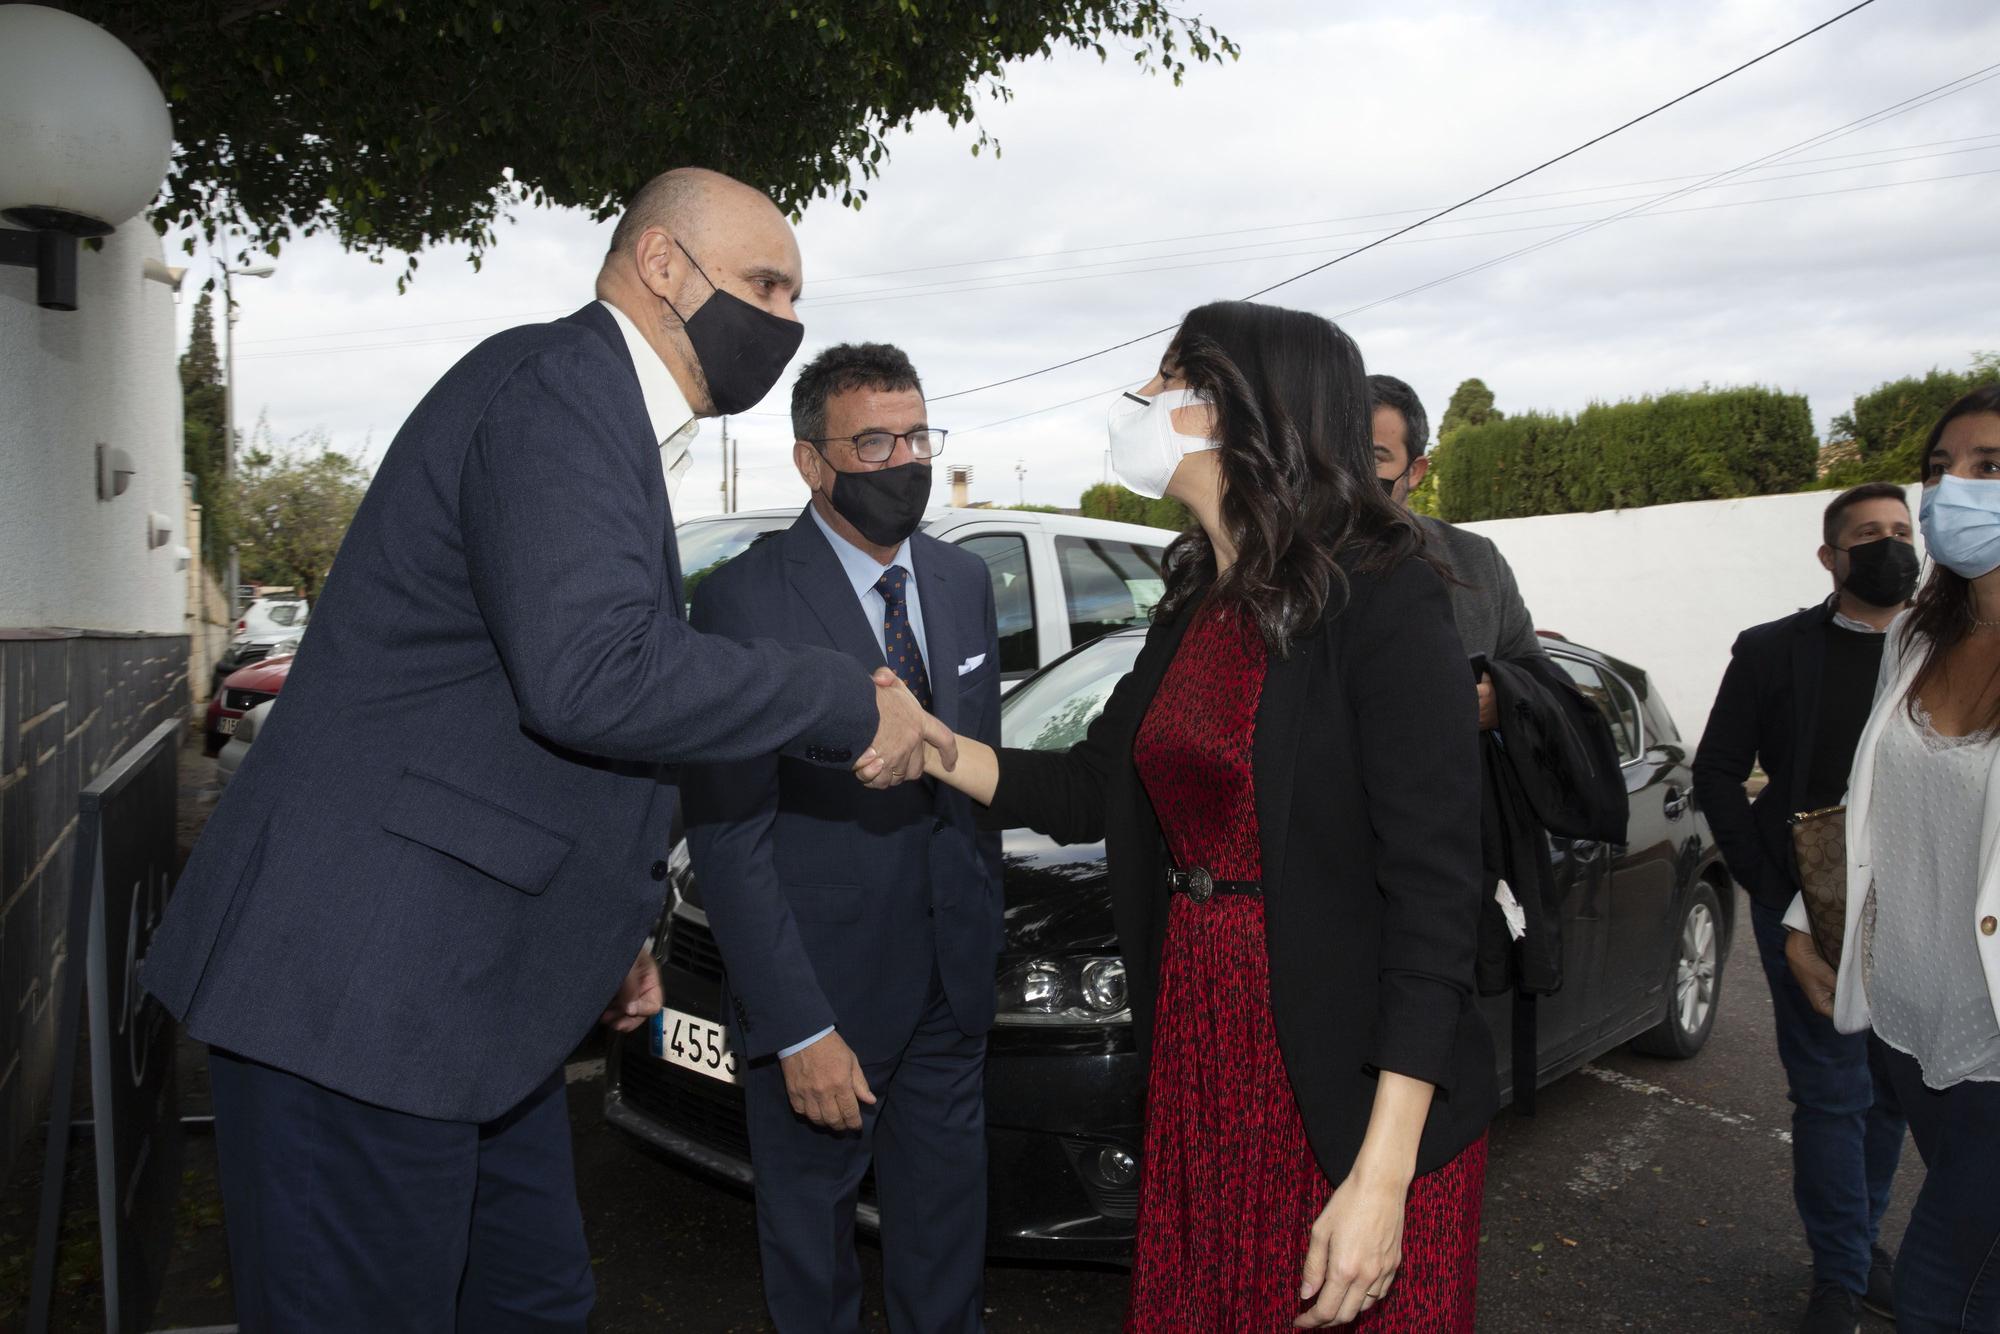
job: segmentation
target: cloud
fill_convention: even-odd
[[[981,113],[1003,154],[970,156],[974,132],[927,120],[900,141],[862,211],[818,204],[799,229],[807,261],[806,348],[865,337],[903,343],[937,396],[1020,374],[1170,324],[1195,303],[1250,292],[1521,170],[1700,82],[1835,13],[1823,1],[1777,0],[1714,7],[1533,3],[1503,9],[1436,0],[1427,4],[1225,4],[1207,12],[1245,51],[1239,64],[1192,69],[1184,86],[1070,53],[1014,71],[1015,100]],[[1802,160],[1668,204],[1693,211],[1633,218],[1348,318],[1372,366],[1408,377],[1437,413],[1460,378],[1484,377],[1506,409],[1559,408],[1691,385],[1757,382],[1806,393],[1821,424],[1883,378],[1956,364],[1996,341],[1986,317],[2000,297],[1990,238],[2000,175],[1919,179],[2000,168],[2000,79],[1798,154]],[[1969,72],[2000,43],[2000,13],[1984,0],[1942,0],[1923,6],[1873,6],[1728,82],[1447,221],[1278,291],[1268,299],[1336,315],[1510,252],[1562,229],[1509,230],[1590,219],[1801,142]],[[478,275],[450,251],[427,256],[409,295],[395,295],[393,273],[317,240],[286,249],[273,279],[239,281],[239,416],[267,409],[278,436],[322,426],[344,447],[383,446],[431,383],[479,337],[528,318],[548,318],[585,302],[609,228],[576,214],[529,212],[507,228]],[[947,459],[975,465],[975,496],[1013,500],[1019,461],[1028,500],[1067,504],[1102,475],[1104,397],[1149,375],[1164,338],[1019,383],[933,404],[932,421],[956,429]],[[797,503],[782,416],[739,417],[746,505]],[[716,508],[716,430],[708,428],[680,511]],[[1079,405],[974,430],[1079,397]],[[784,384],[760,408],[782,411]]]

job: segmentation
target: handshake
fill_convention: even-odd
[[[873,672],[879,713],[878,730],[870,746],[853,765],[854,776],[871,788],[883,791],[924,775],[926,746],[936,748],[946,772],[957,767],[957,739],[954,733],[925,710],[904,683],[885,666]]]

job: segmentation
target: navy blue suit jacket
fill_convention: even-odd
[[[421,1116],[484,1122],[534,1090],[584,1035],[616,989],[659,913],[675,794],[670,764],[809,750],[831,763],[828,779],[857,785],[838,759],[866,749],[878,720],[872,685],[848,657],[821,649],[738,643],[694,633],[682,618],[681,578],[658,450],[628,349],[612,316],[595,302],[565,320],[503,332],[469,353],[427,395],[395,438],[345,539],[280,702],[200,839],[150,948],[142,980],[196,1037],[372,1103]]]
[[[970,1035],[987,1032],[995,1014],[995,966],[1003,929],[998,835],[979,831],[970,799],[943,786],[917,782],[883,793],[790,757],[767,756],[745,762],[692,766],[686,775],[688,839],[703,905],[723,956],[735,1029],[746,1060],[765,1058],[833,1026],[864,1063],[888,1059],[906,1046],[921,1016],[935,967],[958,1027]],[[828,646],[873,670],[885,662],[867,614],[822,531],[805,513],[788,531],[756,544],[699,584],[692,620],[704,632]],[[986,564],[969,552],[918,534],[911,541],[935,716],[958,733],[998,745],[1000,693],[995,609]],[[983,654],[983,661],[961,677],[957,667]]]

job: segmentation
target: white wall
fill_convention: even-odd
[[[1816,558],[1824,509],[1837,493],[1823,492],[1464,524],[1493,540],[1510,562],[1536,625],[1636,664],[1648,672],[1690,746],[1698,741],[1738,632],[1824,600],[1834,586]]]
[[[30,268],[0,267],[0,627],[56,627],[183,634],[187,581],[176,554],[185,543],[183,500],[184,452],[172,290],[142,276],[144,260],[163,256],[160,241],[143,215],[124,224],[96,253],[85,247],[79,254],[79,311],[45,311],[35,304],[36,273]],[[107,503],[97,499],[95,447],[100,441],[126,450],[137,468],[125,494]],[[168,515],[173,532],[164,546],[148,549],[148,513]]]

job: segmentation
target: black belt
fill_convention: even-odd
[[[1170,892],[1185,893],[1193,902],[1202,903],[1217,895],[1261,896],[1261,882],[1244,880],[1217,880],[1207,868],[1199,867],[1184,871],[1170,867],[1165,870],[1165,879]]]

